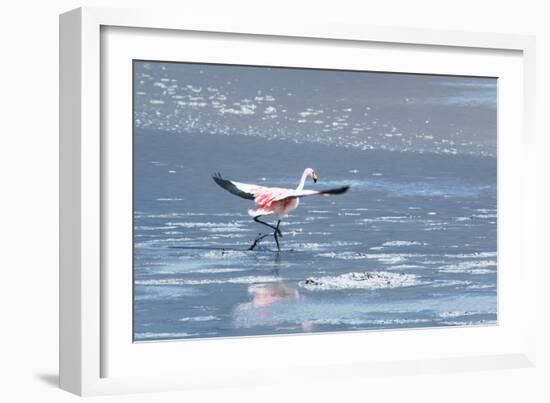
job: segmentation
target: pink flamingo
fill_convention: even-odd
[[[348,190],[350,186],[344,186],[332,189],[317,191],[303,189],[307,178],[311,177],[314,183],[319,179],[314,170],[310,168],[306,168],[303,173],[296,189],[269,187],[242,183],[222,178],[219,173],[213,175],[213,180],[220,186],[233,194],[246,199],[253,200],[258,208],[248,210],[249,215],[257,222],[267,226],[274,230],[273,235],[279,251],[280,251],[279,241],[278,237],[282,235],[279,226],[282,218],[290,212],[298,207],[301,198],[309,196],[318,195],[326,196],[327,195],[342,194]],[[259,219],[260,216],[274,214],[278,220],[276,225],[272,225]],[[270,234],[262,235],[260,233],[249,249],[253,250],[258,243],[264,238]]]

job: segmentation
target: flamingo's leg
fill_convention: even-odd
[[[280,232],[279,227],[281,220],[278,220],[276,227],[276,231],[277,231],[280,237],[283,237],[283,235],[281,231]]]
[[[279,241],[278,237],[281,236],[282,238],[282,234],[280,230],[279,231],[279,227],[281,220],[278,220],[277,223],[275,230],[273,234],[278,250],[280,253],[280,248]]]
[[[282,234],[278,228],[278,224],[277,227],[276,227],[263,221],[258,218],[261,216],[252,217],[254,218],[252,219],[256,222],[260,223],[269,227],[279,234],[281,237],[282,235]],[[280,220],[279,221],[280,223]]]
[[[273,234],[278,250],[279,251],[280,251],[280,247],[278,239],[277,231],[276,230]]]

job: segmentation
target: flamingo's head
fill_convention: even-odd
[[[315,184],[317,182],[318,178],[317,174],[315,172],[312,168],[306,168],[305,172],[304,173],[305,177],[311,177]]]

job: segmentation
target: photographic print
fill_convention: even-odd
[[[148,341],[432,327],[489,325],[497,323],[497,78],[256,66],[226,65],[135,60],[133,64],[133,303],[134,341]]]

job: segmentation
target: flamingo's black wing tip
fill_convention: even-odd
[[[338,189],[337,190],[337,194],[341,194],[347,192],[349,190],[350,186],[351,185],[346,185]]]
[[[216,184],[233,194],[246,199],[253,200],[255,198],[254,194],[248,192],[240,189],[231,181],[223,178],[219,172],[217,174],[213,174],[212,177]]]
[[[350,185],[346,185],[338,188],[321,191],[320,193],[326,195],[333,195],[342,194],[346,192],[347,192],[350,187]]]

